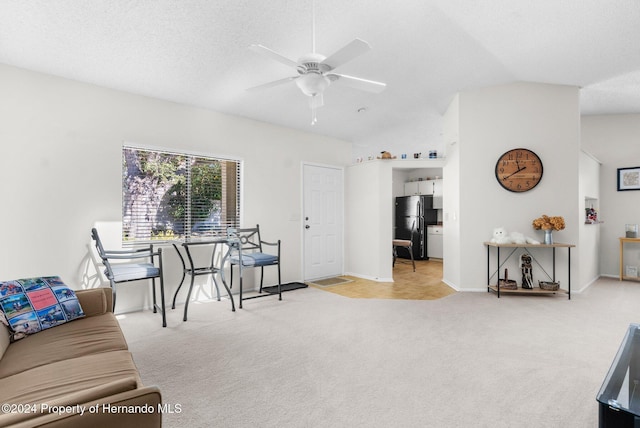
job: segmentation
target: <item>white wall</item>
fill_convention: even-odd
[[[244,161],[242,189],[243,225],[260,223],[265,240],[282,239],[283,281],[302,280],[300,164],[304,161],[344,167],[351,157],[351,143],[196,108],[130,94],[0,65],[0,138],[1,144],[0,169],[3,173],[0,196],[3,205],[0,222],[3,226],[3,244],[0,249],[0,280],[41,275],[59,275],[76,289],[86,284],[90,268],[87,263],[90,228],[97,221],[117,221],[121,219],[121,148],[124,141],[155,147],[240,158]],[[117,301],[121,310],[136,309],[141,300],[131,294],[129,304],[126,291],[121,286]],[[168,292],[172,292],[175,284],[167,283]],[[146,295],[147,287],[136,287]]]
[[[446,196],[443,200],[443,261],[443,281],[457,290],[461,281],[462,262],[460,256],[461,249],[460,232],[460,196],[461,190],[460,179],[459,126],[459,102],[460,96],[456,95],[452,101],[443,118],[444,125],[443,130],[444,141],[446,145],[446,164],[443,170],[443,176],[448,177],[443,182],[443,192]]]
[[[578,220],[580,235],[580,257],[578,261],[580,279],[578,283],[585,286],[595,281],[600,275],[599,257],[600,251],[600,223],[592,224],[585,224],[585,220],[586,214],[584,210],[578,214],[579,216]],[[580,191],[580,200],[585,201],[583,207],[589,209],[592,205],[597,211],[599,208],[600,190],[600,163],[591,155],[581,150],[580,157],[580,165],[579,169],[580,175],[579,183]]]
[[[345,270],[347,274],[369,279],[381,281],[392,281],[391,264],[391,244],[392,236],[390,204],[392,192],[392,176],[391,169],[385,167],[389,161],[374,160],[349,166],[346,170],[345,210],[346,214],[345,225],[345,245],[346,249]]]
[[[577,244],[579,239],[578,216],[583,204],[579,202],[578,180],[579,176],[579,93],[576,87],[526,83],[517,83],[463,92],[459,97],[459,140],[458,144],[460,192],[459,283],[453,285],[460,290],[486,290],[487,262],[486,249],[482,242],[489,241],[494,227],[503,226],[509,231],[517,231],[542,240],[542,234],[532,228],[532,220],[543,214],[564,217],[567,225],[565,230],[554,233],[556,242]],[[531,149],[539,155],[544,165],[544,174],[539,185],[530,191],[522,193],[509,192],[498,184],[495,177],[495,165],[498,158],[507,150],[520,147]],[[566,284],[566,250],[557,250],[557,279]],[[540,260],[548,262],[552,251],[539,250]],[[572,264],[573,288],[577,286],[577,263]],[[514,259],[509,271],[518,272],[517,256]],[[534,267],[534,280],[545,279]],[[578,247],[572,251],[572,257],[577,260]]]
[[[603,222],[600,226],[600,274],[617,277],[619,273],[619,237],[625,236],[625,223],[640,224],[640,191],[617,191],[617,168],[623,168],[640,166],[640,114],[630,114],[628,115],[613,115],[583,116],[581,123],[582,144],[589,152],[593,153],[602,164],[600,171],[600,185],[599,216]],[[634,265],[640,267],[640,246],[634,245],[627,245],[628,250],[625,254],[625,264]]]

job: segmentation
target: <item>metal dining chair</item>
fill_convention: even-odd
[[[415,266],[415,261],[413,256],[412,239],[392,239],[392,252],[393,258],[392,267],[395,267],[396,260],[398,257],[397,248],[406,248],[410,256],[413,267],[414,273],[416,269]],[[415,219],[412,225],[410,238],[412,238],[415,231]]]
[[[259,224],[254,228],[227,228],[227,237],[229,248],[229,258],[231,277],[231,288],[233,285],[233,270],[234,266],[238,266],[240,281],[240,294],[239,307],[242,308],[242,301],[271,295],[276,293],[271,293],[263,294],[264,267],[271,266],[277,266],[278,275],[277,294],[282,301],[281,277],[280,266],[280,239],[276,242],[269,242],[261,240]],[[247,268],[257,268],[258,266],[261,270],[259,294],[251,297],[243,297],[243,270]],[[263,251],[265,247],[272,247],[277,254],[271,254]]]
[[[113,293],[113,307],[115,310],[116,300],[116,284],[151,279],[152,283],[153,313],[160,311],[162,315],[162,326],[167,327],[166,318],[162,261],[162,248],[157,248],[154,252],[154,248],[152,244],[142,247],[133,248],[129,250],[105,250],[96,228],[92,228],[91,236],[95,242],[95,246],[105,268],[104,272],[110,283]],[[160,304],[157,303],[156,292],[156,278],[159,278],[160,298]],[[156,255],[158,259],[158,266],[155,265],[155,259]]]

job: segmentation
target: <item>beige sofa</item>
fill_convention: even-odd
[[[122,332],[112,310],[112,295],[110,287],[75,291],[86,317],[42,331],[10,343],[8,328],[0,323],[0,423],[0,427],[101,427],[161,427],[161,395],[158,388],[143,386]]]

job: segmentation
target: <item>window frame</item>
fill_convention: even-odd
[[[196,238],[203,237],[215,237],[226,235],[226,227],[240,227],[242,218],[243,206],[243,180],[244,160],[238,157],[226,155],[219,155],[208,153],[155,146],[150,146],[133,143],[126,141],[122,143],[121,152],[121,207],[122,235],[121,237],[123,246],[132,246],[151,243],[158,244],[168,244],[174,242],[188,242]],[[190,218],[185,224],[185,232],[182,234],[177,234],[172,238],[129,239],[125,239],[125,181],[125,149],[145,151],[167,155],[182,156],[198,160],[232,162],[236,164],[235,181],[236,209],[235,222],[223,222],[221,229],[214,233],[203,235],[195,234],[192,229],[197,224]],[[189,196],[186,200],[190,200]]]

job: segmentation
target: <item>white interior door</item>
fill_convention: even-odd
[[[311,280],[341,275],[343,270],[343,169],[304,164],[303,169],[303,192],[304,262],[304,280]]]

